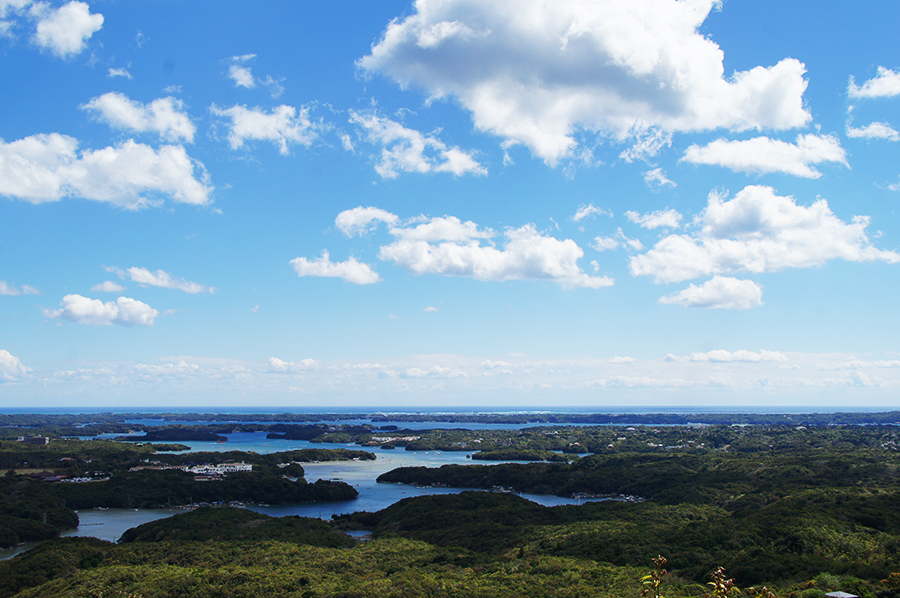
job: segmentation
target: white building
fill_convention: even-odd
[[[216,465],[205,464],[189,468],[188,471],[196,474],[209,475],[222,475],[239,472],[248,472],[252,471],[252,464],[241,462],[239,463],[224,463]]]

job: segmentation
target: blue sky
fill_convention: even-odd
[[[900,320],[895,316],[900,245],[896,207],[900,201],[900,50],[895,30],[900,8],[895,2],[780,2],[735,0],[535,1],[230,2],[0,0],[0,407],[372,406],[472,408],[637,407],[895,408],[900,381]]]

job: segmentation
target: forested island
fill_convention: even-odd
[[[39,547],[0,564],[0,596],[305,596],[639,596],[645,588],[654,596],[738,596],[737,586],[748,596],[823,598],[826,592],[841,591],[865,598],[900,597],[900,426],[882,423],[897,414],[866,414],[871,422],[848,424],[785,420],[777,424],[728,423],[679,425],[545,425],[512,429],[382,429],[374,424],[219,422],[207,424],[218,435],[222,426],[259,426],[258,433],[309,436],[323,447],[261,454],[234,451],[169,454],[148,443],[64,439],[60,432],[82,425],[117,426],[124,422],[32,421],[27,428],[4,428],[0,445],[0,544],[46,539]],[[394,469],[379,477],[379,482],[470,489],[461,493],[407,498],[375,513],[357,512],[327,521],[272,517],[225,506],[198,510],[130,529],[118,545],[89,538],[54,539],[59,531],[78,524],[72,509],[93,506],[147,507],[200,502],[332,500],[357,491],[342,482],[305,483],[302,463],[329,459],[375,459],[370,449],[386,445],[410,450],[467,451],[472,464]],[[232,473],[215,482],[199,482],[181,467],[197,464],[243,463],[253,470]],[[582,505],[543,507],[516,495],[520,492],[582,498]],[[46,482],[26,475],[37,469],[60,475],[102,475],[87,483]],[[53,435],[47,445],[28,445],[13,438],[40,429]],[[326,448],[334,437],[357,444],[362,450]],[[371,539],[360,541],[342,532],[364,533]]]

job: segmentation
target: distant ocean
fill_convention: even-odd
[[[446,407],[388,407],[368,406],[346,407],[287,407],[283,406],[225,407],[196,406],[192,407],[80,407],[10,408],[0,407],[0,414],[90,414],[94,413],[193,414],[373,414],[395,415],[420,414],[446,415],[450,414],[471,415],[502,414],[541,414],[556,413],[589,414],[707,414],[715,413],[730,414],[798,414],[821,413],[876,413],[888,411],[883,408],[849,407],[824,407],[820,409],[808,407],[736,407],[732,408],[692,407],[618,407],[588,408],[584,407],[520,408],[500,407],[494,408],[470,409]]]

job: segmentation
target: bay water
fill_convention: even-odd
[[[361,511],[373,512],[383,509],[400,500],[417,496],[458,493],[466,489],[441,487],[419,487],[407,485],[376,483],[378,475],[397,468],[417,466],[436,467],[447,464],[472,464],[472,451],[407,451],[400,448],[389,450],[363,447],[353,444],[326,444],[295,440],[267,439],[266,432],[241,432],[227,435],[228,441],[223,443],[192,441],[179,442],[190,447],[189,453],[200,452],[250,451],[262,454],[310,448],[365,450],[376,455],[375,461],[337,461],[301,464],[306,472],[305,479],[311,483],[319,479],[343,481],[353,486],[359,493],[358,499],[347,501],[274,505],[245,505],[249,509],[272,516],[299,516],[329,519],[334,515],[345,514]],[[88,536],[115,542],[127,529],[147,522],[171,516],[185,509],[144,509],[140,510],[110,509],[99,511],[79,511],[79,528],[64,532],[62,536]],[[546,506],[577,504],[585,499],[570,499],[547,495],[521,494],[525,498]]]

